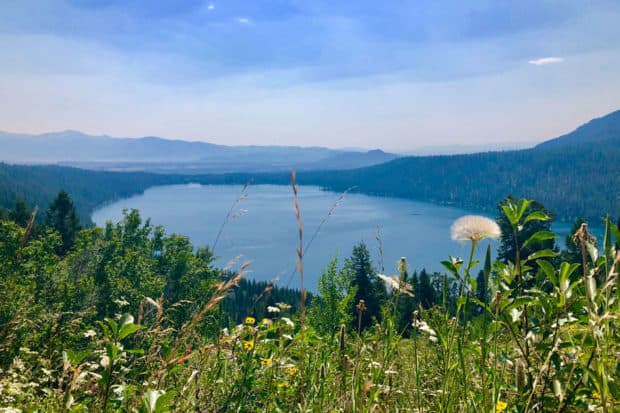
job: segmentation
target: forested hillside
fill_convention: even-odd
[[[131,173],[97,172],[67,167],[49,166],[33,166],[11,165],[0,163],[0,208],[11,209],[16,200],[22,200],[32,207],[37,205],[44,210],[52,199],[62,188],[70,193],[77,208],[78,214],[83,223],[90,223],[90,213],[96,206],[109,201],[139,193],[150,186],[178,182],[179,178],[143,173]]]
[[[571,221],[577,217],[597,220],[608,214],[615,217],[620,210],[620,110],[580,127],[572,133],[527,150],[479,153],[466,155],[403,157],[380,165],[350,170],[302,171],[297,174],[299,184],[317,185],[329,190],[342,191],[352,187],[357,191],[366,194],[407,198],[491,212],[497,203],[507,195],[535,198],[557,214],[557,219]],[[0,163],[0,207],[11,208],[16,198],[23,198],[29,204],[44,207],[62,187],[72,195],[82,221],[88,224],[90,212],[101,203],[142,192],[149,186],[192,182],[218,184],[244,184],[251,180],[255,183],[289,184],[289,173],[251,173],[187,175],[99,172],[52,166],[14,166]]]

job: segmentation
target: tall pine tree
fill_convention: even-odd
[[[381,318],[381,306],[387,295],[384,284],[376,276],[376,272],[372,265],[369,252],[365,244],[362,242],[353,248],[352,256],[347,260],[346,267],[352,273],[351,287],[355,292],[351,310],[354,322],[354,328],[358,329],[358,311],[357,306],[361,300],[364,300],[365,309],[361,314],[360,326],[362,330],[370,326],[374,320],[379,321]]]
[[[74,245],[76,235],[81,229],[76,209],[68,193],[62,189],[52,201],[47,211],[47,224],[61,235],[62,243],[57,252],[61,255],[65,255]]]

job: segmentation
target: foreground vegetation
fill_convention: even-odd
[[[620,299],[620,231],[607,219],[605,237],[597,243],[579,221],[565,251],[559,251],[549,227],[550,214],[541,204],[508,198],[499,207],[499,224],[482,217],[466,217],[453,225],[453,238],[470,243],[472,254],[464,259],[449,257],[444,263],[446,274],[411,273],[404,258],[397,263],[394,275],[376,274],[365,245],[359,244],[341,267],[335,260],[325,268],[316,297],[308,297],[303,287],[303,225],[297,208],[300,225],[299,266],[302,290],[297,293],[242,281],[248,264],[237,263],[226,269],[215,269],[210,248],[195,249],[184,236],[164,234],[163,229],[142,221],[136,210],[127,212],[124,221],[101,228],[79,229],[71,203],[60,194],[46,213],[45,224],[35,223],[34,216],[14,211],[0,225],[0,411],[189,411],[212,412],[300,411],[531,412],[611,412],[619,410],[620,345],[618,327]],[[480,239],[502,236],[497,260],[492,261],[489,249],[482,264],[471,259]]]

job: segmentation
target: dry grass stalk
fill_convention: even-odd
[[[225,227],[231,220],[238,216],[235,212],[236,206],[244,199],[248,196],[246,192],[247,188],[251,185],[251,180],[244,185],[240,194],[238,198],[235,199],[227,213],[226,217],[219,229],[214,242],[212,245],[211,251],[214,252],[217,245]]]
[[[35,208],[33,211],[29,220],[26,228],[19,248],[17,254],[17,260],[18,262],[21,258],[21,254],[22,250],[25,246],[28,240],[34,225],[35,219],[37,215],[38,211],[38,206],[35,206]]]

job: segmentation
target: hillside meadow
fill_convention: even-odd
[[[558,249],[556,235],[549,231],[550,213],[537,202],[507,198],[500,205],[499,222],[477,216],[462,217],[452,227],[452,238],[470,244],[469,257],[445,257],[443,274],[412,271],[403,257],[386,275],[376,272],[364,244],[357,245],[349,259],[327,263],[316,295],[307,295],[303,281],[304,239],[303,220],[296,195],[294,206],[299,224],[298,266],[300,274],[298,291],[280,289],[269,283],[258,285],[244,279],[252,264],[237,262],[223,269],[213,267],[210,247],[194,248],[185,236],[170,234],[142,219],[137,211],[128,211],[121,222],[101,228],[78,229],[59,217],[76,215],[73,205],[54,202],[41,224],[32,217],[21,224],[6,219],[0,223],[0,405],[5,412],[51,412],[64,411],[149,412],[182,411],[221,412],[291,411],[386,412],[391,411],[442,412],[611,412],[618,411],[620,358],[618,343],[620,231],[608,218],[604,238],[597,241],[589,234],[587,224],[577,223],[563,250]],[[490,249],[481,263],[472,259],[480,241],[488,237],[501,239],[497,260],[492,263]]]

